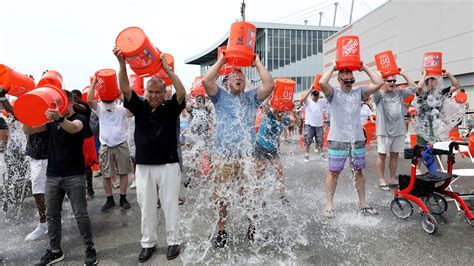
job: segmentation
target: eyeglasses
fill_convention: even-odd
[[[386,82],[391,83],[396,83],[396,79],[392,79],[388,80],[389,79],[385,80]]]
[[[353,84],[355,83],[355,79],[353,77],[352,79],[348,79],[344,80],[345,79],[339,79],[346,85]]]

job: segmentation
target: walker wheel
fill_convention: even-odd
[[[424,200],[427,207],[433,214],[440,214],[444,213],[447,209],[448,207],[446,199],[441,195],[437,193],[433,193],[424,199]]]
[[[403,198],[396,198],[394,199],[393,199],[390,205],[390,209],[395,216],[402,219],[406,219],[412,215],[413,213],[413,207],[411,203],[407,200]]]
[[[474,227],[474,220],[470,220],[466,215],[465,218],[465,219],[468,224],[473,227]]]
[[[431,214],[427,213],[422,213],[422,216],[423,218],[421,222],[422,227],[425,232],[429,234],[433,234],[437,231],[438,225],[436,220]]]

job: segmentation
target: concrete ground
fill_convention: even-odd
[[[290,205],[284,208],[280,201],[277,189],[268,199],[261,224],[262,232],[253,245],[245,239],[246,223],[238,208],[230,211],[228,231],[230,235],[229,247],[217,251],[211,244],[215,231],[215,213],[206,201],[210,188],[206,185],[183,189],[182,195],[187,201],[180,209],[181,213],[182,255],[173,261],[167,261],[163,211],[159,210],[158,250],[146,264],[160,265],[195,264],[273,264],[277,263],[292,264],[377,264],[381,265],[394,264],[426,265],[431,264],[446,264],[463,265],[472,264],[473,245],[472,240],[474,229],[464,221],[464,214],[456,209],[451,201],[447,213],[435,216],[439,224],[438,232],[434,235],[428,235],[421,228],[421,220],[416,207],[413,215],[406,220],[397,219],[388,208],[394,193],[379,190],[375,169],[376,151],[375,145],[367,152],[366,185],[367,197],[370,205],[379,209],[380,216],[365,216],[357,212],[358,202],[350,171],[346,169],[341,175],[335,197],[335,218],[328,220],[322,216],[325,198],[325,177],[328,163],[322,161],[313,152],[309,163],[304,163],[302,151],[296,139],[282,145],[282,158],[285,168]],[[94,239],[100,263],[106,265],[130,265],[139,263],[137,259],[140,248],[140,211],[137,203],[135,190],[130,190],[128,198],[133,208],[125,211],[116,206],[110,213],[101,213],[100,208],[105,201],[101,178],[94,178],[96,198],[89,202],[89,214],[92,222]],[[24,237],[35,228],[38,219],[33,199],[29,198],[25,201],[19,220],[0,214],[0,255],[3,263],[20,265],[33,264],[43,255],[48,243],[46,235],[40,241],[24,242]],[[62,246],[66,259],[57,265],[83,265],[84,249],[69,203],[64,202]],[[474,181],[468,180],[459,180],[457,190],[465,192],[474,189]],[[400,157],[398,173],[409,173],[410,162]],[[470,166],[459,162],[455,167]],[[119,192],[115,189],[116,201]]]

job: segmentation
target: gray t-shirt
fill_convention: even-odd
[[[328,137],[329,141],[349,142],[364,141],[365,139],[360,118],[361,102],[367,98],[364,92],[367,86],[354,87],[348,94],[339,88],[334,88],[333,93],[327,96],[331,112],[330,122],[331,126]]]
[[[393,91],[394,92],[389,93],[379,90],[373,94],[373,100],[376,105],[376,111],[377,115],[376,124],[376,132],[377,136],[386,136],[391,137],[404,136],[406,132],[405,127],[403,121],[404,121],[403,100],[415,92],[415,88],[400,89],[398,88]]]

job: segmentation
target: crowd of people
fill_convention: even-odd
[[[218,248],[226,247],[228,240],[226,225],[230,205],[229,198],[235,196],[244,203],[248,225],[246,237],[253,242],[257,227],[256,207],[264,203],[262,197],[265,188],[261,181],[265,176],[267,162],[275,169],[282,205],[290,204],[286,190],[284,169],[280,155],[281,134],[287,137],[299,127],[304,139],[304,162],[310,162],[310,148],[313,141],[320,160],[329,162],[326,181],[326,205],[322,215],[330,219],[335,216],[333,201],[339,175],[343,171],[347,158],[354,173],[355,185],[359,199],[359,210],[368,215],[378,215],[378,210],[367,203],[364,170],[366,162],[366,135],[363,125],[376,114],[377,156],[377,171],[380,189],[389,191],[392,185],[396,186],[397,161],[400,153],[404,150],[407,131],[406,120],[408,107],[405,100],[415,92],[417,97],[413,103],[418,113],[418,144],[430,143],[442,138],[435,132],[436,121],[442,118],[443,98],[451,97],[461,86],[450,72],[443,73],[453,84],[446,89],[440,90],[438,78],[424,73],[417,84],[402,70],[399,74],[407,85],[404,90],[397,86],[397,75],[382,77],[362,62],[360,71],[368,76],[368,81],[357,86],[353,71],[346,69],[337,69],[335,62],[322,76],[319,83],[320,91],[309,88],[301,100],[301,105],[289,113],[274,109],[268,104],[276,83],[256,55],[251,67],[256,68],[261,80],[259,87],[250,90],[244,72],[239,68],[234,68],[230,74],[220,78],[219,69],[226,63],[224,54],[209,68],[202,81],[206,95],[188,96],[182,82],[162,56],[163,69],[171,80],[175,93],[168,98],[165,82],[161,78],[152,77],[146,82],[144,95],[140,96],[130,86],[125,60],[119,48],[113,49],[119,64],[118,78],[122,99],[110,101],[94,99],[95,77],[86,102],[82,102],[80,91],[66,92],[69,101],[67,111],[63,114],[57,109],[48,109],[45,114],[51,122],[34,128],[23,124],[22,128],[27,137],[26,155],[30,157],[29,165],[33,194],[39,214],[39,225],[24,239],[33,241],[48,233],[49,243],[46,253],[39,261],[39,266],[60,262],[64,257],[61,247],[61,212],[65,195],[71,204],[86,250],[85,265],[94,265],[98,262],[86,200],[94,198],[92,165],[98,163],[102,177],[106,200],[101,209],[104,213],[115,207],[112,178],[118,178],[120,208],[125,210],[131,207],[127,199],[127,190],[131,176],[135,177],[137,200],[141,213],[141,249],[138,256],[140,262],[148,261],[156,250],[158,221],[157,206],[163,208],[166,229],[167,257],[170,261],[180,255],[179,223],[179,196],[183,167],[182,146],[196,152],[198,156],[192,156],[194,167],[184,182],[186,186],[196,178],[204,178],[213,182],[213,189],[210,197],[218,213],[217,234],[213,244]],[[0,102],[5,110],[10,113],[9,124],[0,118],[0,150],[6,153],[20,149],[10,148],[12,140],[7,131],[13,127],[21,128],[16,120],[4,89],[0,87]],[[5,156],[8,168],[18,167],[23,159]],[[329,85],[329,81],[336,71],[338,86]],[[385,162],[388,154],[389,180],[385,178]],[[233,182],[238,185],[237,192],[230,189]],[[85,153],[86,147],[94,149],[94,154]],[[258,112],[260,122],[256,124]],[[328,129],[327,139],[323,136]],[[191,149],[194,144],[200,148]]]

